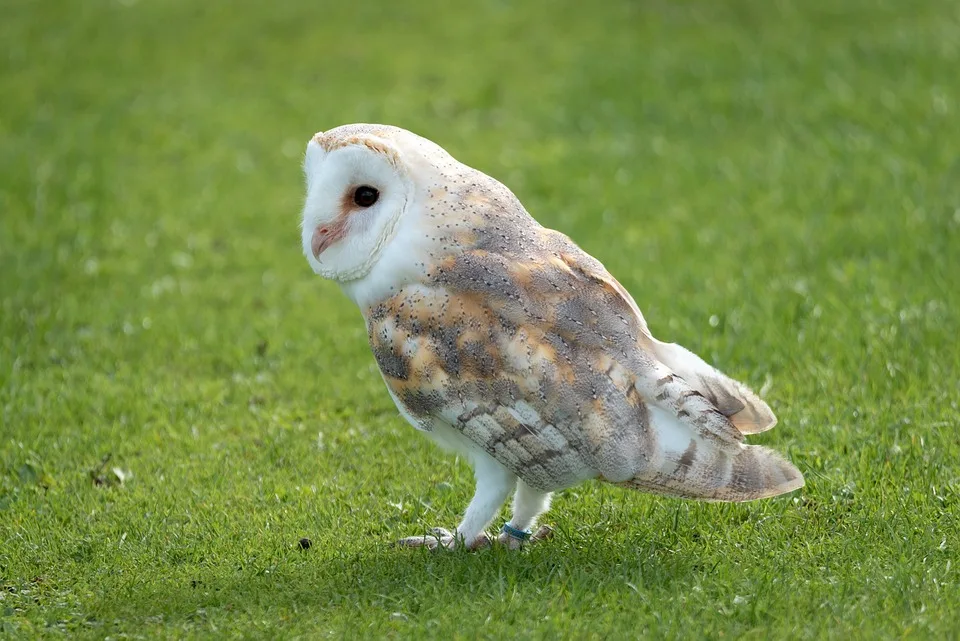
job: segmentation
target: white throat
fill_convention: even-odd
[[[416,283],[424,283],[428,266],[422,258],[427,254],[429,242],[420,227],[417,212],[408,211],[394,227],[392,237],[382,244],[378,252],[378,258],[368,262],[367,271],[350,280],[340,279],[339,283],[344,292],[361,310],[365,315],[369,308],[397,293],[402,287]]]

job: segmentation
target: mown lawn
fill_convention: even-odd
[[[960,611],[960,4],[947,0],[546,2],[403,3],[222,0],[9,0],[0,27],[0,637],[527,638],[958,638]],[[473,489],[471,469],[418,435],[398,416],[375,369],[360,315],[334,285],[313,276],[299,252],[300,154],[312,132],[357,120],[398,124],[434,139],[458,157],[508,183],[542,223],[570,234],[630,288],[658,337],[682,343],[764,392],[781,419],[778,429],[752,440],[785,451],[807,476],[807,486],[793,496],[747,505],[711,505],[658,498],[591,483],[559,494],[546,521],[557,527],[555,540],[524,552],[432,553],[391,548],[390,541],[435,525],[454,526]]]

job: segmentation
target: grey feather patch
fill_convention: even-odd
[[[724,386],[717,384],[720,381],[712,381],[708,378],[701,376],[699,378],[701,388],[705,397],[713,403],[725,416],[730,417],[742,411],[746,406],[741,400],[730,394]]]
[[[428,416],[436,413],[446,406],[447,402],[446,398],[438,392],[427,390],[409,390],[403,392],[401,396],[402,401],[408,412],[416,416]]]
[[[695,439],[691,439],[690,443],[678,461],[678,472],[681,468],[688,469],[692,466],[695,459],[697,450],[697,442]]]
[[[371,345],[376,360],[382,372],[386,375],[399,380],[406,380],[409,376],[409,369],[407,360],[400,355],[396,354],[392,346],[388,344]]]

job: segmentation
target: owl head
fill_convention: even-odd
[[[439,146],[406,130],[384,125],[351,124],[316,134],[308,143],[304,163],[306,194],[302,225],[303,250],[313,270],[319,275],[342,283],[364,277],[378,260],[382,252],[394,239],[403,220],[415,215],[428,199],[431,186],[449,181],[449,172],[456,172],[459,164]]]

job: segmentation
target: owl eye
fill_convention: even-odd
[[[358,206],[366,208],[371,206],[376,203],[379,197],[379,191],[372,187],[365,185],[357,187],[354,193],[354,201]]]

